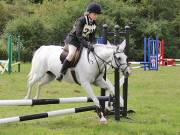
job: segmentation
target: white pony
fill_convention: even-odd
[[[76,83],[75,82],[71,74],[71,70],[74,70],[76,74],[77,80],[80,84],[86,91],[89,97],[91,97],[93,101],[97,107],[98,112],[99,110],[100,121],[104,123],[108,122],[107,121],[104,117],[99,101],[95,95],[91,86],[91,84],[93,84],[107,90],[113,97],[114,93],[114,87],[111,82],[107,79],[106,82],[103,78],[105,66],[108,64],[115,68],[121,68],[121,71],[122,69],[124,75],[129,75],[130,71],[126,61],[127,57],[124,53],[123,51],[126,45],[126,41],[124,40],[121,44],[116,46],[114,45],[109,44],[105,45],[94,45],[94,53],[90,52],[89,56],[88,53],[88,49],[84,48],[83,49],[81,55],[81,57],[75,68],[69,68],[66,74],[62,80],[74,83]],[[50,45],[51,46],[43,46],[38,49],[35,53],[32,60],[32,65],[31,70],[28,76],[28,91],[25,97],[25,99],[29,99],[31,94],[32,87],[37,81],[38,83],[38,87],[36,93],[35,100],[39,97],[40,92],[40,88],[44,85],[55,79],[61,73],[59,73],[62,66],[62,64],[59,58],[61,53],[62,53],[63,47]]]

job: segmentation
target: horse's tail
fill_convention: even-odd
[[[39,63],[40,59],[40,57],[42,57],[40,54],[41,50],[45,47],[43,46],[41,47],[37,50],[35,52],[32,59],[31,65],[31,69],[28,75],[29,76],[27,76],[29,81],[33,79],[33,78],[36,73],[36,78],[37,76],[39,78],[37,75],[38,74],[40,73],[39,69],[40,70],[39,66],[40,68],[41,64]]]

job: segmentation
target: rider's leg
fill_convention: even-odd
[[[57,78],[58,81],[61,81],[66,73],[68,68],[69,68],[71,60],[73,59],[75,53],[77,48],[73,45],[69,45],[69,51],[68,55],[64,61],[60,72],[60,76],[58,77]]]

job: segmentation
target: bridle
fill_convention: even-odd
[[[115,63],[118,68],[118,69],[121,69],[123,73],[123,72],[126,71],[127,68],[128,68],[128,64],[127,63],[119,63],[118,61],[120,61],[121,58],[118,58],[116,57],[116,54],[121,54],[121,53],[124,53],[123,51],[117,51],[113,53],[114,61],[115,61]],[[123,71],[122,69],[121,66],[126,65],[125,69]],[[113,68],[115,68],[114,66]],[[119,64],[118,63],[119,63]]]
[[[96,54],[98,53],[92,52],[96,61],[99,71],[99,74],[101,74],[103,70],[106,66],[107,65],[108,65],[115,69],[116,68],[120,69],[122,67],[120,66],[126,65],[125,69],[121,71],[123,72],[128,68],[128,64],[126,63],[122,63],[122,64],[118,62],[120,59],[121,58],[117,58],[116,55],[116,54],[123,53],[125,52],[121,51],[117,51],[117,50],[114,52],[113,53],[114,60],[116,65],[115,66],[112,64],[112,60],[110,63],[110,61],[106,61],[99,56]],[[97,60],[97,58],[101,60],[103,62],[104,66],[104,67],[101,72],[100,66]]]

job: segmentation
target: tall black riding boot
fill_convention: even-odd
[[[69,68],[70,64],[70,62],[66,59],[65,59],[62,66],[60,73],[60,76],[56,78],[56,80],[61,81],[66,73],[68,68]]]

